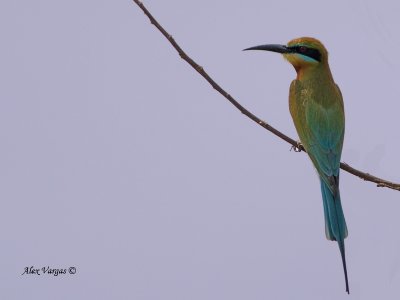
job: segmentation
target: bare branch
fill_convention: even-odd
[[[157,28],[177,51],[181,58],[191,65],[203,78],[209,82],[211,86],[227,99],[230,102],[242,113],[261,126],[287,142],[293,146],[293,148],[299,152],[305,150],[302,145],[273,127],[253,114],[245,108],[228,93],[215,82],[208,74],[203,67],[199,65],[191,58],[186,54],[174,39],[158,22],[151,14],[140,0],[133,0],[142,10],[149,19],[152,24]],[[364,180],[376,183],[378,187],[384,187],[400,191],[400,184],[388,181],[360,171],[341,161],[340,168]]]

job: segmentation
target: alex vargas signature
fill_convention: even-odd
[[[76,272],[76,268],[74,267],[69,267],[68,270],[66,269],[51,268],[48,266],[40,268],[36,268],[33,266],[29,266],[31,267],[26,267],[25,266],[24,271],[21,275],[39,275],[46,274],[50,275],[57,276],[61,274],[75,274]]]

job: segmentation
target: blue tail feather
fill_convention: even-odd
[[[337,186],[337,191],[335,195],[333,193],[329,188],[327,184],[321,178],[321,190],[322,194],[324,211],[325,221],[325,231],[327,239],[338,242],[339,249],[341,254],[344,272],[345,274],[346,290],[349,294],[349,289],[347,271],[345,256],[345,252],[344,239],[347,237],[348,233],[341,203],[339,188]]]
[[[347,237],[348,233],[346,224],[341,203],[339,188],[335,196],[333,194],[326,183],[321,179],[321,189],[323,201],[325,220],[326,231],[326,235],[327,239],[336,241],[343,240]]]

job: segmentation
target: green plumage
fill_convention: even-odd
[[[244,50],[263,50],[281,53],[293,66],[297,73],[297,77],[290,85],[289,106],[292,117],[301,142],[319,174],[325,220],[325,232],[328,239],[338,242],[345,276],[346,290],[349,293],[344,241],[348,234],[340,198],[339,183],[340,160],[343,145],[345,126],[344,106],[341,93],[331,74],[328,62],[328,52],[320,41],[309,37],[303,37],[291,41],[286,45],[269,44],[248,48]]]
[[[340,161],[344,135],[344,127],[345,123],[342,97],[339,89],[333,80],[329,70],[324,69],[319,71],[317,76],[311,76],[302,80],[294,80],[290,86],[289,107],[297,131],[301,142],[306,150],[319,174],[321,183],[321,190],[324,204],[325,224],[326,237],[330,240],[335,240],[339,241],[347,237],[347,229],[340,201],[339,180]]]
[[[344,107],[341,92],[332,77],[327,60],[314,65],[310,68],[303,70],[291,84],[289,98],[289,108],[301,142],[318,172],[320,179],[325,221],[325,232],[327,239],[338,242],[345,274],[346,289],[349,293],[344,241],[348,234],[347,228],[342,208],[339,187],[339,181],[340,161],[344,138],[345,124]]]

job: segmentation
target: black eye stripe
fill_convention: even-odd
[[[320,62],[321,60],[321,53],[317,49],[306,47],[308,46],[294,46],[292,47],[288,47],[294,52],[292,53],[297,53],[308,56],[309,57],[314,59],[315,60]]]

